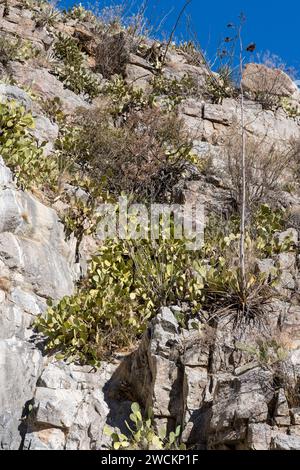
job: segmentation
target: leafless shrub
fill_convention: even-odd
[[[96,59],[96,70],[102,74],[104,78],[108,79],[115,74],[125,76],[125,71],[126,65],[129,59],[129,52],[126,41],[125,33],[121,32],[113,35],[107,33],[103,33],[100,38],[100,41],[97,47],[96,52],[95,61]]]
[[[82,134],[81,143],[82,147],[81,164],[91,169],[94,176],[106,179],[109,191],[119,196],[122,192],[134,193],[136,199],[143,199],[159,201],[164,200],[171,191],[174,185],[178,183],[186,166],[185,156],[189,153],[191,147],[182,129],[182,123],[175,114],[163,114],[159,110],[148,108],[142,111],[130,114],[122,126],[114,127],[108,118],[107,110],[100,108],[81,112],[77,117],[77,121],[82,127]]]
[[[283,388],[290,408],[298,408],[300,405],[300,380],[298,372],[295,367],[289,359],[288,359],[279,363],[273,368],[274,376],[274,388],[278,390]]]
[[[290,96],[293,91],[288,77],[281,68],[276,68],[264,65],[265,64],[258,64],[250,63],[245,68],[243,79],[243,84],[246,90],[248,90],[249,97],[260,103],[264,109],[269,109],[273,110],[280,107],[282,98]]]
[[[246,165],[246,192],[247,206],[249,211],[260,203],[264,202],[266,198],[271,192],[279,189],[282,184],[286,183],[290,176],[288,172],[294,164],[295,154],[295,147],[290,143],[282,143],[283,145],[268,142],[265,138],[259,139],[247,134],[246,139],[247,154]],[[228,166],[227,169],[231,184],[233,196],[239,206],[241,202],[242,188],[241,150],[241,135],[237,129],[228,139],[225,145]]]
[[[291,142],[291,146],[293,147],[294,160],[295,164],[295,175],[298,181],[300,177],[300,138],[298,139],[296,139]]]
[[[262,64],[269,68],[282,70],[284,72],[289,75],[292,79],[296,79],[297,75],[297,70],[293,67],[287,65],[281,57],[276,54],[269,52],[271,51],[267,51],[262,54],[258,54],[257,57],[257,61]]]
[[[92,3],[88,3],[89,8],[101,23],[107,27],[111,29],[115,28],[115,31],[120,30],[123,22],[126,9],[126,3],[128,2],[123,1],[121,5],[114,2],[110,5],[106,5],[101,1],[97,0]]]

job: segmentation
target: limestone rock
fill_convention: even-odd
[[[40,146],[43,142],[47,142],[44,148],[44,153],[47,154],[51,153],[54,149],[55,142],[58,137],[59,130],[57,124],[51,122],[49,118],[41,115],[37,115],[33,114],[35,122],[35,127],[32,133]]]
[[[23,450],[64,450],[65,448],[66,437],[65,433],[62,429],[56,428],[48,428],[43,429],[43,428],[33,433],[27,433],[25,437],[24,443]]]
[[[33,90],[44,99],[51,99],[58,97],[61,99],[63,107],[67,113],[71,113],[78,107],[90,107],[82,98],[66,88],[63,85],[56,77],[43,68],[35,68],[29,65],[21,64],[17,62],[12,62],[10,65],[12,75],[18,83],[24,86],[31,86]]]
[[[106,444],[108,438],[103,435],[103,429],[106,422],[109,418],[110,410],[104,399],[104,386],[115,370],[111,365],[103,364],[99,371],[92,373],[89,367],[69,365],[62,363],[49,363],[42,373],[34,397],[32,418],[29,417],[28,427],[25,439],[24,448],[37,450],[42,449],[56,449],[81,450],[98,449]],[[119,410],[120,419],[122,419],[121,404]]]
[[[291,416],[292,424],[295,425],[300,425],[300,408],[295,408],[290,410],[291,412]]]
[[[27,110],[31,110],[32,108],[32,101],[27,93],[16,86],[10,85],[1,82],[0,87],[0,100],[1,102],[5,101],[14,100],[23,105],[26,109]]]
[[[229,375],[220,376],[217,380],[213,398],[212,417],[210,424],[210,437],[209,444],[211,448],[215,448],[221,443],[234,443],[238,441],[242,441],[246,439],[248,423],[264,423],[268,415],[268,408],[266,400],[264,387],[270,378],[270,374],[258,369],[254,369],[233,380]],[[239,389],[238,395],[234,392]]]
[[[270,68],[262,64],[250,63],[246,65],[243,76],[243,86],[248,90],[257,93],[271,93],[275,95],[300,99],[300,95],[298,87],[288,75],[279,69]]]
[[[0,340],[0,449],[19,449],[22,439],[19,430],[26,404],[32,399],[36,385],[36,378],[40,373],[42,362],[41,353],[30,344],[13,338],[5,340]]]
[[[204,86],[208,75],[206,68],[198,66],[188,64],[184,56],[176,53],[172,51],[167,56],[166,64],[163,69],[163,72],[166,77],[170,79],[176,79],[179,81],[186,76],[191,77],[200,89]]]
[[[14,6],[10,5],[9,10],[8,16],[2,17],[3,13],[2,11],[1,17],[0,32],[4,33],[8,36],[15,36],[19,37],[23,40],[30,41],[35,48],[43,52],[44,47],[52,43],[54,37],[48,32],[46,28],[35,28],[35,22],[32,17],[34,14],[27,9],[21,9],[17,7],[21,5],[16,5]]]
[[[250,450],[267,450],[270,448],[272,436],[272,431],[271,427],[266,424],[262,424],[250,424],[248,430],[248,444]]]
[[[55,390],[46,388],[38,387],[35,395],[36,417],[37,422],[52,427],[57,427],[65,429],[69,429],[74,421],[79,408],[83,401],[83,396],[81,392],[74,390],[73,391],[61,389],[55,389]]]
[[[130,54],[129,59],[129,63],[127,64],[125,73],[126,77],[126,81],[136,89],[142,89],[145,91],[150,88],[150,83],[152,78],[154,77],[153,72],[154,72],[153,68],[146,60],[139,56],[134,54]]]
[[[278,433],[272,440],[271,447],[271,449],[278,450],[300,450],[300,437],[291,435],[292,436],[289,436],[285,434]]]
[[[18,449],[22,442],[24,430],[23,420],[27,412],[26,410],[35,393],[37,379],[41,372],[43,360],[39,349],[29,342],[32,332],[30,328],[35,316],[45,311],[47,297],[58,298],[73,292],[75,276],[74,254],[65,240],[64,231],[55,212],[38,201],[30,194],[16,188],[11,173],[0,158],[0,330],[0,448],[9,449]]]
[[[232,114],[231,114],[221,105],[204,104],[204,111],[203,115],[204,119],[214,122],[222,124],[226,126],[231,124],[232,122]]]

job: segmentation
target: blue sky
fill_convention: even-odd
[[[281,2],[266,0],[193,0],[187,11],[191,17],[194,29],[197,33],[203,49],[207,52],[208,57],[213,58],[216,50],[222,39],[227,36],[229,32],[225,25],[231,22],[235,22],[242,11],[247,19],[244,29],[244,40],[245,44],[252,42],[257,43],[257,51],[262,54],[268,51],[279,56],[288,66],[296,68],[300,72],[299,30],[300,0],[288,0]],[[167,15],[163,28],[166,32],[170,31],[184,0],[148,0],[149,4],[147,14],[150,20],[154,24],[161,18]],[[177,31],[177,39],[187,37],[184,19]],[[72,0],[61,0],[61,6],[68,7],[80,2]],[[121,1],[99,0],[100,5],[108,5],[122,3]],[[142,0],[129,0],[137,5],[141,5]],[[90,2],[82,0],[82,5],[86,5]],[[96,0],[91,0],[92,4]]]

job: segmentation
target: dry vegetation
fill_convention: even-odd
[[[117,196],[123,192],[134,194],[136,199],[157,202],[165,199],[182,176],[187,163],[185,158],[191,147],[180,120],[174,113],[165,114],[156,109],[147,108],[138,112],[131,112],[122,126],[113,126],[106,108],[97,108],[90,110],[83,110],[75,117],[75,123],[81,124],[81,138],[78,151],[80,155],[80,163],[89,171],[99,179],[106,178],[109,191]]]
[[[278,143],[270,143],[267,137],[257,138],[247,133],[246,144],[247,149],[246,170],[246,185],[247,205],[249,212],[260,204],[268,201],[270,196],[280,190],[286,185],[293,182],[295,177],[295,172],[299,171],[299,163],[296,162],[299,157],[299,150],[297,142],[293,141]],[[239,206],[241,202],[242,184],[241,173],[242,175],[241,162],[241,133],[237,130],[229,135],[225,144],[228,165],[227,169],[231,183],[232,193],[234,198]]]
[[[112,35],[106,33],[102,33],[98,44],[95,57],[96,63],[96,70],[102,74],[104,78],[108,79],[116,74],[124,76],[125,74],[125,69],[129,59],[129,54],[128,49],[126,46],[126,37],[123,31]]]

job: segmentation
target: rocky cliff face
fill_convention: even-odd
[[[57,298],[72,293],[76,272],[74,261],[74,248],[66,243],[63,229],[54,210],[42,204],[30,194],[17,189],[13,182],[11,172],[0,159],[1,228],[1,277],[1,378],[1,444],[3,448],[18,448],[21,444],[20,432],[21,420],[24,408],[31,400],[36,386],[36,381],[42,369],[42,357],[40,351],[32,344],[30,327],[35,316],[45,311],[47,298]]]
[[[281,279],[277,288],[285,298],[270,305],[266,320],[269,336],[280,335],[285,339],[287,353],[282,361],[265,362],[253,346],[264,333],[259,326],[238,327],[222,318],[212,328],[199,321],[182,328],[177,319],[182,307],[174,306],[164,307],[151,322],[141,341],[130,354],[119,354],[95,371],[91,367],[65,363],[43,353],[42,341],[32,328],[35,317],[46,311],[48,298],[56,301],[72,293],[88,256],[83,246],[80,261],[76,256],[75,236],[67,238],[57,212],[38,195],[19,188],[11,171],[0,157],[0,449],[102,449],[110,443],[103,431],[106,423],[122,430],[132,401],[137,401],[145,408],[153,406],[156,423],[167,423],[169,430],[180,424],[183,430],[182,441],[198,449],[269,449],[300,450],[300,330],[298,230],[290,226],[289,233],[294,243],[294,251],[279,254],[258,264],[257,269],[266,272],[276,263],[281,268]],[[179,105],[179,113],[193,142],[194,150],[199,157],[209,154],[212,159],[212,171],[196,181],[184,182],[183,197],[204,200],[208,208],[218,208],[222,213],[231,201],[231,194],[222,174],[225,163],[223,142],[234,131],[240,118],[240,108],[237,99],[226,97],[220,105],[190,96]],[[13,99],[32,111],[36,119],[35,138],[38,142],[47,141],[45,152],[51,155],[59,129],[43,112],[41,107],[25,90],[29,84],[32,91],[44,99],[59,97],[67,114],[79,107],[90,108],[93,103],[69,90],[42,64],[11,60],[1,72],[0,97],[1,102]],[[252,97],[251,92],[261,91],[256,81],[258,65],[247,69],[244,81],[249,94],[245,104],[246,127],[249,134],[285,146],[289,142],[300,138],[300,117],[290,117],[282,107],[268,111]],[[13,34],[31,42],[39,50],[48,51],[54,39],[53,27],[36,25],[34,10],[24,7],[24,2],[12,1],[8,13],[4,15],[4,4],[0,5],[0,36]],[[204,67],[190,64],[186,54],[170,49],[163,70],[165,77],[179,80],[189,72],[202,87],[207,73]],[[155,73],[153,63],[141,55],[130,53],[127,59],[125,77],[128,82],[146,89]],[[70,20],[55,26],[70,35],[83,38],[87,50],[93,51],[97,44],[87,22]],[[288,77],[281,75],[281,87],[277,87],[276,94],[291,99],[294,107],[300,105],[300,93]],[[300,205],[300,194],[282,191],[280,202],[283,207]],[[15,84],[8,84],[5,78],[8,70]],[[276,353],[270,343],[268,354]],[[271,71],[264,71],[270,81]]]

